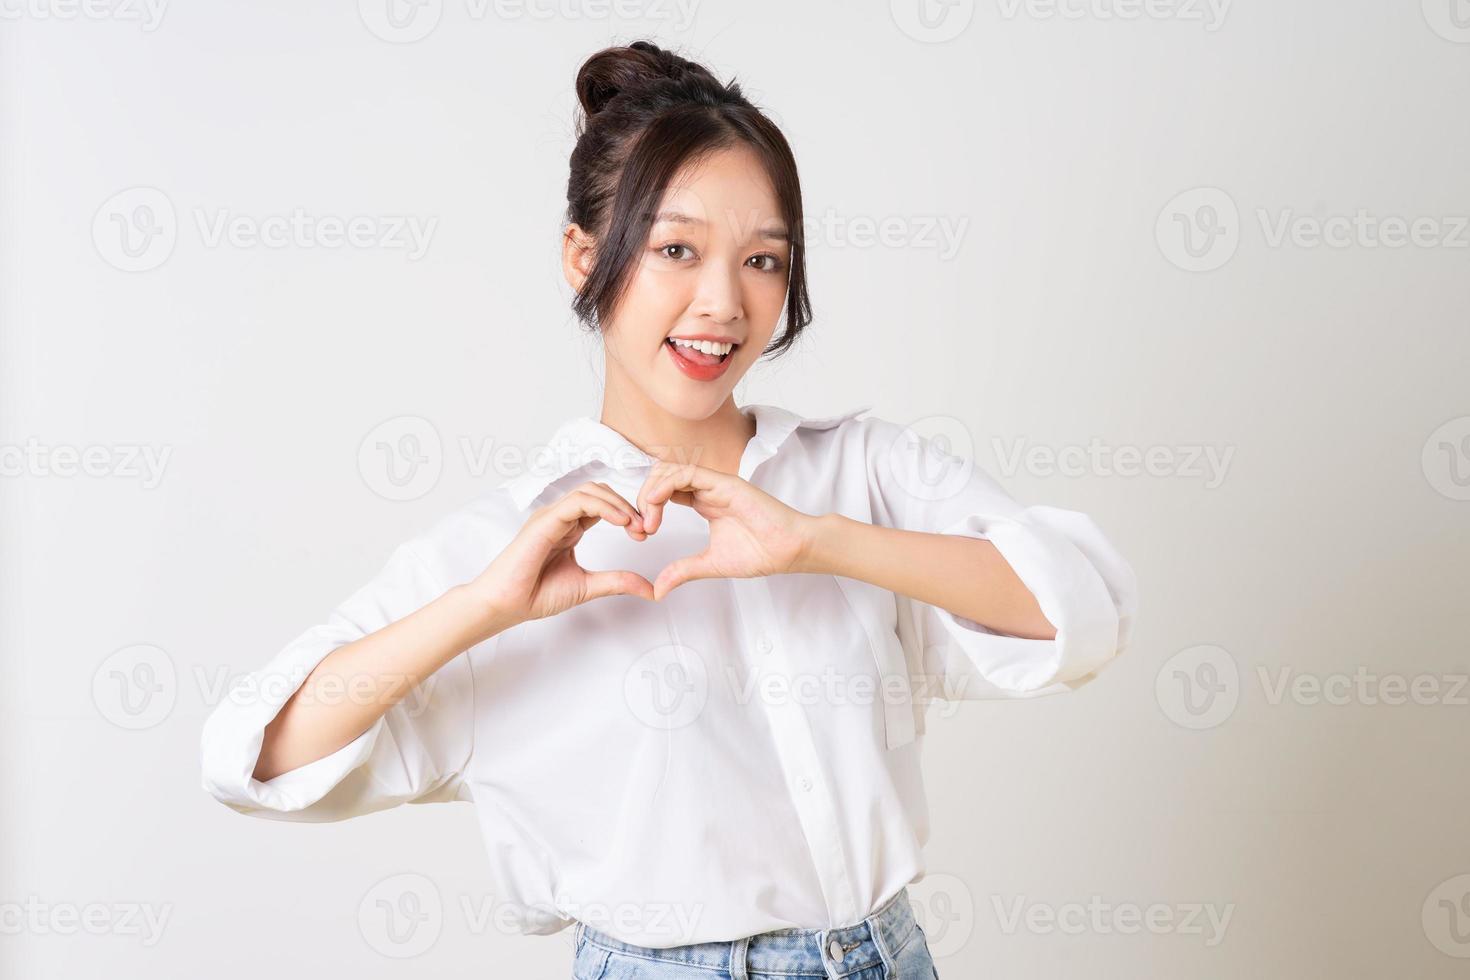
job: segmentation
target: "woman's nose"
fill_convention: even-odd
[[[721,263],[708,263],[701,271],[698,286],[698,291],[693,312],[701,316],[707,316],[716,321],[723,323],[738,319],[743,315],[743,306],[740,281],[737,272],[726,267]]]

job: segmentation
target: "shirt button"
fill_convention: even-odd
[[[760,653],[769,653],[773,647],[773,643],[768,636],[763,634],[759,637],[757,645]]]
[[[835,963],[841,963],[844,953],[842,945],[835,937],[829,942],[828,953],[831,960]]]
[[[813,786],[813,780],[809,777],[802,777],[800,781],[801,788],[805,791],[810,791]]]

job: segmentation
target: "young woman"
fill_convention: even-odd
[[[649,42],[599,51],[582,66],[575,84],[585,117],[572,158],[563,263],[579,317],[603,339],[606,383],[600,414],[566,420],[528,469],[398,547],[375,578],[293,642],[213,711],[202,734],[204,787],[237,812],[297,821],[334,821],[407,802],[472,801],[491,858],[489,885],[518,931],[547,934],[575,925],[575,978],[925,978],[938,976],[905,886],[921,877],[928,824],[919,753],[926,704],[936,698],[1035,697],[1082,685],[1125,645],[1136,599],[1133,572],[1089,519],[1074,511],[1020,506],[969,461],[863,409],[812,419],[773,405],[735,405],[733,387],[760,358],[789,348],[810,320],[798,175],[787,141],[736,86]]]

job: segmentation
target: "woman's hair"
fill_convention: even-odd
[[[686,163],[741,142],[750,147],[763,163],[791,238],[785,332],[762,353],[777,354],[789,348],[812,318],[805,276],[801,193],[794,157],[781,131],[741,93],[738,83],[721,84],[706,68],[642,40],[628,45],[605,48],[589,57],[579,69],[575,84],[582,111],[568,180],[568,220],[581,226],[596,242],[592,268],[572,307],[577,316],[589,329],[599,329],[616,309],[641,257],[656,209],[670,181]]]

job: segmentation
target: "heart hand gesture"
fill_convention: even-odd
[[[587,482],[532,513],[516,536],[473,583],[476,594],[501,622],[514,623],[548,617],[601,596],[627,594],[658,601],[682,583],[695,579],[753,577],[798,571],[812,538],[815,518],[792,508],[739,477],[691,464],[657,461],[640,489],[636,508],[605,483]],[[661,571],[654,582],[627,570],[589,571],[578,564],[574,549],[586,531],[601,519],[622,526],[634,541],[643,541],[661,527],[664,507],[669,501],[690,507],[710,523],[710,542],[702,552],[675,560]]]

